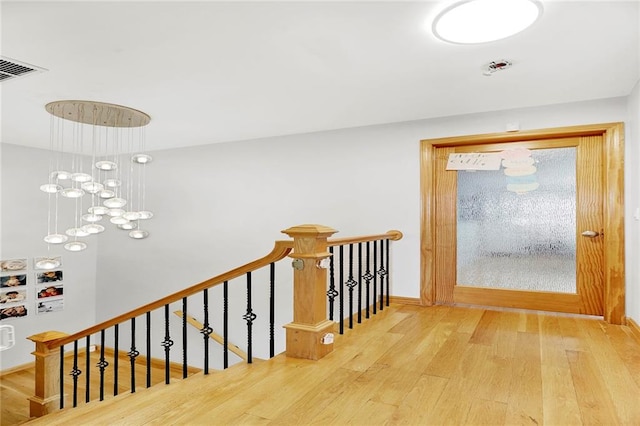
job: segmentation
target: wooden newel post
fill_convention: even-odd
[[[327,238],[338,231],[322,225],[300,225],[281,231],[294,239],[294,251],[289,256],[293,258],[294,293],[293,322],[286,325],[286,355],[292,357],[316,360],[322,358],[333,350],[333,334],[335,323],[327,319],[327,271],[323,259],[328,259],[331,255],[327,250]]]
[[[60,363],[60,349],[56,348],[51,351],[48,347],[46,343],[68,336],[68,334],[55,331],[49,331],[28,337],[29,340],[35,342],[36,348],[32,353],[35,357],[35,396],[29,397],[30,405],[30,417],[40,417],[50,413],[59,409]]]

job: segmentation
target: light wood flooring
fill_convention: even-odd
[[[11,426],[21,424],[29,420],[29,402],[27,398],[34,395],[35,381],[35,372],[33,368],[26,368],[7,374],[3,374],[0,378],[0,426]],[[121,354],[119,361],[118,393],[129,393],[131,388],[130,361],[126,355]],[[98,400],[100,393],[100,377],[95,366],[99,360],[99,351],[90,352],[90,364],[93,370],[90,375],[90,400]],[[84,405],[86,400],[86,358],[86,354],[83,350],[79,353],[78,362],[78,368],[83,370],[83,375],[79,376],[77,392],[77,406]],[[135,372],[137,392],[146,387],[146,359],[141,357],[137,360]],[[164,382],[164,364],[153,362],[151,366],[151,386]],[[65,406],[70,408],[73,404],[73,381],[68,375],[65,384]],[[104,389],[105,398],[112,397],[114,390],[114,382],[113,373],[109,371],[109,374],[105,374]],[[172,381],[182,380],[182,367],[178,365],[172,365],[170,376]],[[68,355],[65,358],[65,372],[70,372],[73,366],[73,357]],[[113,351],[104,356],[113,364]],[[190,368],[188,373],[189,377],[200,370],[199,369]]]
[[[609,325],[598,319],[545,313],[505,311],[463,307],[429,307],[391,305],[373,319],[336,338],[335,351],[319,361],[297,360],[282,356],[252,365],[243,364],[206,376],[201,373],[169,386],[162,385],[50,415],[27,423],[33,425],[193,425],[264,424],[372,425],[391,424],[414,425],[640,425],[640,345],[627,327]]]

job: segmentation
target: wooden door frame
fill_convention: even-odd
[[[604,197],[604,296],[604,320],[613,324],[623,324],[625,320],[625,275],[624,252],[624,123],[618,122],[513,132],[496,133],[422,140],[420,145],[421,155],[420,175],[421,183],[421,282],[420,301],[422,305],[429,306],[435,304],[435,281],[436,271],[435,256],[436,250],[435,239],[436,219],[435,210],[435,174],[436,148],[454,146],[538,140],[598,135],[603,137]]]

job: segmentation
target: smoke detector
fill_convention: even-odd
[[[0,57],[0,82],[2,82],[37,73],[47,71],[46,69],[29,64],[5,57]]]
[[[493,61],[483,67],[483,75],[490,76],[494,73],[498,71],[502,71],[507,69],[512,66],[512,62],[504,59]]]

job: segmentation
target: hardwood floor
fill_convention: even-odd
[[[1,404],[0,417],[0,426],[10,426],[24,423],[29,420],[29,402],[27,398],[33,396],[35,383],[35,372],[33,368],[29,368],[5,374],[0,377],[0,400]],[[124,354],[120,354],[119,365],[118,393],[129,392],[131,388],[130,363],[129,358]],[[136,390],[146,387],[146,359],[140,356],[136,364]],[[99,399],[100,377],[95,370],[90,374],[90,392],[92,401]],[[164,364],[160,365],[154,362],[151,367],[152,377],[151,384],[155,385],[164,382]],[[77,406],[85,405],[86,386],[85,376],[81,375],[78,381],[77,400]],[[114,390],[114,380],[112,374],[105,374],[104,390],[106,399],[112,397]],[[73,383],[69,377],[65,382],[65,407],[72,407]],[[182,366],[173,364],[169,374],[173,381],[182,379]],[[78,368],[86,371],[85,362],[86,352],[80,351],[78,359]],[[99,360],[99,351],[90,352],[90,364],[94,369]],[[65,356],[65,371],[70,372],[73,366],[73,356]],[[189,377],[200,370],[199,369],[189,368]],[[107,357],[111,363],[113,359],[113,351],[108,351]]]
[[[456,424],[481,425],[640,425],[640,345],[627,327],[609,325],[598,319],[545,313],[504,311],[464,307],[422,307],[393,304],[374,318],[341,336],[336,335],[335,351],[319,361],[298,360],[279,356],[271,360],[251,365],[243,364],[206,376],[201,373],[169,386],[162,385],[33,420],[30,425],[108,424],[149,425],[303,424],[336,425],[350,424],[361,425],[392,424],[433,425]]]

